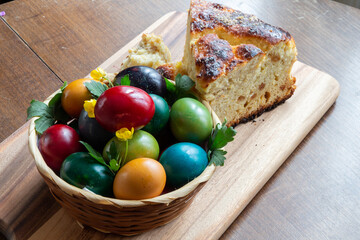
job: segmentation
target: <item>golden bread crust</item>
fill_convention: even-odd
[[[259,54],[264,54],[260,49],[253,45],[249,44],[245,44],[233,47],[225,40],[221,39],[215,34],[207,34],[206,36],[200,37],[194,45],[194,54],[195,62],[197,69],[198,75],[196,76],[197,80],[203,83],[199,83],[204,87],[219,78],[219,76],[226,74],[234,69],[237,65],[242,64],[250,60],[254,57]]]
[[[162,76],[168,79],[174,80],[176,75],[176,69],[173,63],[167,63],[169,64],[165,64],[158,67],[156,69]]]
[[[189,12],[191,20],[190,27],[190,33],[195,33],[202,32],[208,29],[223,28],[227,32],[239,37],[253,37],[265,40],[269,43],[274,45],[282,41],[286,41],[292,38],[288,32],[279,27],[276,27],[264,22],[253,15],[247,14],[237,10],[232,9],[220,4],[202,1],[203,0],[192,0],[190,7],[191,11]]]

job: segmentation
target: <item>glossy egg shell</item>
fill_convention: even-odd
[[[117,74],[115,78],[115,83],[121,85],[121,78],[125,76],[125,75],[129,75],[130,85],[136,87],[140,88],[147,92],[147,93],[151,93],[156,94],[163,97],[165,96],[167,91],[165,79],[155,69],[145,66],[134,66],[126,69]]]
[[[66,125],[62,124],[55,124],[47,129],[41,136],[39,140],[39,149],[46,163],[54,172],[58,173],[65,158],[71,154],[83,150],[83,146],[79,142],[80,138],[77,132],[72,128]]]
[[[88,90],[84,84],[86,82],[95,81],[97,80],[87,79],[77,79],[66,86],[61,96],[61,104],[66,113],[70,115],[71,117],[78,118],[83,108],[84,101],[92,98],[91,94]]]
[[[201,174],[207,166],[208,162],[207,154],[204,149],[199,146],[195,144],[191,143],[182,142],[173,145],[166,149],[162,154],[159,161],[163,166],[165,170],[167,176],[167,180],[169,185],[175,187],[181,187],[195,178]]]
[[[213,125],[212,119],[211,115],[209,111],[202,103],[195,99],[191,98],[181,98],[175,102],[172,106],[170,114],[170,124],[171,130],[176,139],[183,142],[192,142],[200,145],[206,140],[211,133]]]
[[[122,167],[118,172],[115,177],[113,187],[113,191],[116,198],[120,199],[133,200],[137,200],[151,198],[155,197],[161,194],[165,186],[166,182],[166,176],[165,171],[162,165],[157,161],[153,159],[147,158],[138,158],[129,162]]]
[[[126,157],[125,162],[138,158],[142,157],[147,158],[157,159],[159,155],[159,145],[156,139],[149,133],[141,130],[138,130],[133,133],[132,139],[128,140],[128,152]],[[110,150],[110,145],[114,141],[117,148],[120,153],[125,153],[125,142],[117,139],[117,137],[114,137],[106,144],[103,150],[103,155],[106,160],[110,160],[107,157],[106,152]]]
[[[105,145],[114,135],[115,134],[106,130],[99,124],[95,118],[89,118],[87,112],[83,109],[78,120],[78,124],[79,134],[81,139],[89,144],[94,148],[99,151],[102,151]]]
[[[112,188],[114,177],[114,173],[106,166],[100,163],[93,158],[89,153],[81,152],[76,152],[67,157],[64,161],[61,167],[60,173],[60,177],[64,180],[70,184],[80,188],[85,188],[97,194],[104,196],[113,196]]]
[[[105,91],[98,99],[94,111],[96,119],[102,127],[111,132],[114,132],[125,127],[129,129],[133,128],[138,129],[149,123],[153,116],[155,111],[155,106],[151,97],[144,90],[130,86],[115,86]]]
[[[170,113],[169,107],[166,101],[161,97],[155,94],[149,94],[153,100],[155,105],[155,111],[154,115],[152,119],[142,130],[146,131],[152,134],[153,135],[158,135],[161,130],[165,127],[169,119]]]

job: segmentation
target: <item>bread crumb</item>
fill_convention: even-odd
[[[164,43],[161,37],[154,34],[143,34],[142,39],[138,45],[138,46],[129,50],[129,54],[123,62],[121,67],[121,71],[122,70],[129,67],[142,65],[143,66],[147,66],[155,69],[161,65],[167,64],[167,63],[171,62],[171,54],[168,48]]]

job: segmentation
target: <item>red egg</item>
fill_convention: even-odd
[[[57,124],[50,127],[44,132],[40,138],[39,143],[39,149],[45,161],[49,167],[57,173],[60,171],[61,166],[63,162],[66,157],[73,153],[82,151],[84,146],[79,142],[80,138],[76,131],[72,128],[66,125],[61,124]]]
[[[143,90],[136,87],[128,86],[115,86],[105,91],[98,99],[95,108],[95,117],[101,126],[107,130],[113,132],[125,127],[129,129],[133,128],[135,129],[139,129],[147,124],[153,117],[155,110],[155,105],[151,97]]]

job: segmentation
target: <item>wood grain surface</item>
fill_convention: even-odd
[[[54,200],[49,191],[45,183],[38,172],[28,147],[28,130],[29,124],[25,124],[15,132],[8,138],[0,144],[0,210],[0,231],[9,239],[26,239],[52,216],[60,207]]]
[[[57,88],[61,81],[55,76],[52,72],[22,41],[9,27],[5,22],[0,19],[0,78],[1,82],[0,95],[0,142],[17,130],[20,126],[24,124],[26,120],[26,110],[31,100],[35,98],[44,99]]]
[[[86,75],[109,57],[159,18],[169,12],[176,10],[185,11],[188,5],[181,1],[160,1],[156,4],[150,1],[135,0],[131,1],[90,1],[86,0],[74,1],[57,1],[38,0],[34,1],[16,1],[5,4],[3,9],[7,12],[5,18],[33,49],[63,81],[72,81]]]
[[[240,125],[236,128],[239,133],[232,144],[228,146],[228,158],[226,167],[219,168],[212,178],[195,198],[194,202],[187,211],[174,221],[163,227],[141,235],[136,238],[141,239],[153,238],[166,239],[170,231],[173,239],[211,239],[220,237],[226,229],[279,167],[333,103],[338,95],[339,89],[338,83],[330,76],[298,62],[294,67],[293,73],[297,79],[298,87],[293,97],[285,104],[270,112],[265,114],[257,122]],[[179,61],[181,56],[178,46],[184,44],[186,24],[186,13],[169,13],[148,28],[145,32],[154,32],[164,37],[165,42],[176,57],[172,60]],[[69,227],[74,225],[75,221],[65,215],[61,209],[39,228],[30,238],[37,239],[57,239],[64,236],[77,236],[83,232],[81,228]],[[100,66],[110,72],[118,71],[122,61],[126,57],[128,49],[134,47],[140,39],[140,34]],[[116,237],[113,235],[103,235],[102,237]],[[313,84],[313,79],[317,79],[316,84]],[[309,102],[313,103],[309,108]]]
[[[316,126],[225,233],[222,239],[356,239],[360,234],[359,226],[360,212],[360,165],[358,160],[360,156],[360,145],[359,141],[360,129],[359,119],[360,115],[360,88],[359,77],[360,47],[357,43],[360,38],[360,10],[327,0],[286,1],[282,0],[254,0],[250,1],[219,1],[248,12],[253,12],[259,17],[275,25],[282,26],[294,36],[299,52],[298,60],[330,74],[340,82],[341,92],[336,104],[331,108]],[[51,69],[64,80],[73,80],[86,74],[92,69],[110,56],[158,18],[170,11],[184,11],[188,6],[188,1],[122,1],[118,5],[117,1],[81,1],[29,1],[18,0],[0,5],[0,11],[6,11],[5,21],[35,50],[38,55],[56,69]],[[17,122],[19,128],[25,116],[18,113],[24,112],[27,106],[23,106],[16,112],[7,107],[1,115],[13,121],[1,121],[0,126],[8,125]],[[20,70],[26,64],[20,60],[12,61],[5,55],[6,67]],[[10,43],[0,45],[1,50],[0,54],[18,48],[17,41],[11,38]],[[29,94],[26,88],[21,92],[10,90],[14,92],[9,101],[15,101],[24,94]],[[18,71],[11,71],[7,77],[0,70],[1,84]],[[64,42],[77,46],[71,49],[71,54],[62,48]],[[34,98],[45,99],[47,89],[40,93],[35,93]],[[84,239],[97,233],[85,231],[78,237]],[[23,76],[34,81],[33,73],[24,72]],[[2,147],[1,151],[8,152],[10,148]],[[101,51],[92,51],[99,46]],[[64,27],[59,26],[63,21]]]
[[[258,16],[271,23],[282,26],[291,32],[296,42],[299,53],[298,60],[326,72],[338,80],[341,88],[339,97],[334,105],[298,147],[274,176],[222,237],[225,239],[357,239],[360,234],[360,180],[360,126],[359,122],[360,116],[360,70],[358,66],[360,62],[360,45],[354,44],[360,37],[360,10],[331,1],[285,1],[281,0],[261,1],[256,0],[247,3]]]

